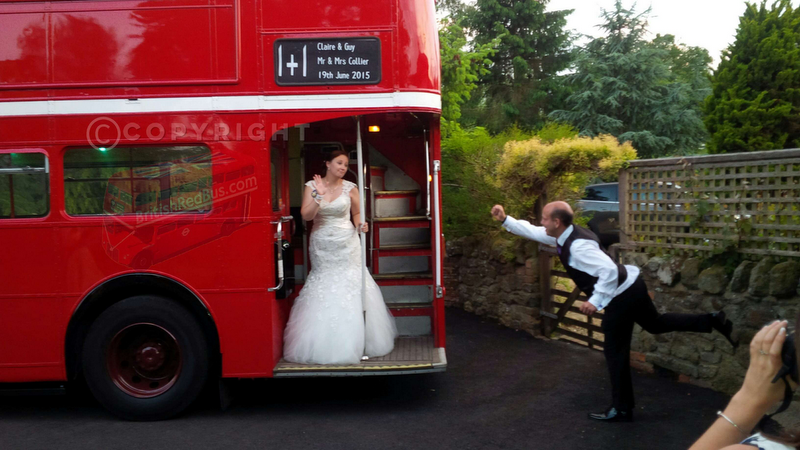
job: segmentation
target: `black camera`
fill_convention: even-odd
[[[798,367],[797,354],[795,345],[794,332],[787,334],[781,350],[781,358],[783,365],[776,376],[772,381],[774,383],[780,379],[788,375],[795,383],[800,383],[800,376],[798,376]]]
[[[782,366],[771,382],[776,383],[783,378],[785,385],[785,389],[783,402],[775,412],[766,415],[762,418],[756,428],[774,435],[781,435],[783,428],[779,423],[774,421],[772,417],[788,409],[793,399],[793,393],[790,385],[786,378],[787,376],[797,383],[800,378],[798,375],[797,355],[793,332],[787,332],[786,338],[782,346],[781,353]]]

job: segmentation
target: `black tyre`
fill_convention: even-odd
[[[154,296],[136,296],[121,301],[111,306],[98,317],[91,326],[83,346],[82,365],[87,384],[95,398],[112,413],[126,420],[160,420],[172,417],[182,412],[198,397],[208,379],[209,365],[207,341],[201,328],[192,314],[178,304],[166,298]]]

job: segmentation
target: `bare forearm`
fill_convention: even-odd
[[[301,208],[301,215],[304,220],[309,221],[314,219],[320,207],[320,205],[316,201],[312,201]]]
[[[724,418],[720,416],[702,436],[692,446],[689,450],[717,450],[739,443],[747,437],[768,410],[768,406],[759,405],[747,400],[745,396],[739,392],[733,397],[723,413],[738,426],[738,429]]]

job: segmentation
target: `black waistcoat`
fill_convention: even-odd
[[[576,240],[582,239],[591,240],[597,242],[599,247],[599,238],[591,231],[573,224],[573,231],[560,248],[559,255],[561,261],[571,279],[575,282],[582,292],[591,298],[598,277],[592,276],[587,273],[572,268],[568,263],[570,256],[570,251],[572,243]],[[609,257],[608,263],[616,266],[618,271],[618,282],[617,287],[623,284],[627,277],[627,272],[624,266],[615,262]],[[600,246],[601,251],[607,254]]]

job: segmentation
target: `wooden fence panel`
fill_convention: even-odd
[[[575,287],[565,271],[555,269],[553,263],[558,258],[554,247],[539,245],[539,256],[540,280],[549,280],[549,282],[541,282],[542,299],[541,310],[543,335],[550,337],[553,333],[557,333],[567,340],[589,346],[593,349],[601,350],[604,338],[601,327],[602,312],[597,313],[590,318],[581,312],[576,303],[589,300]]]

